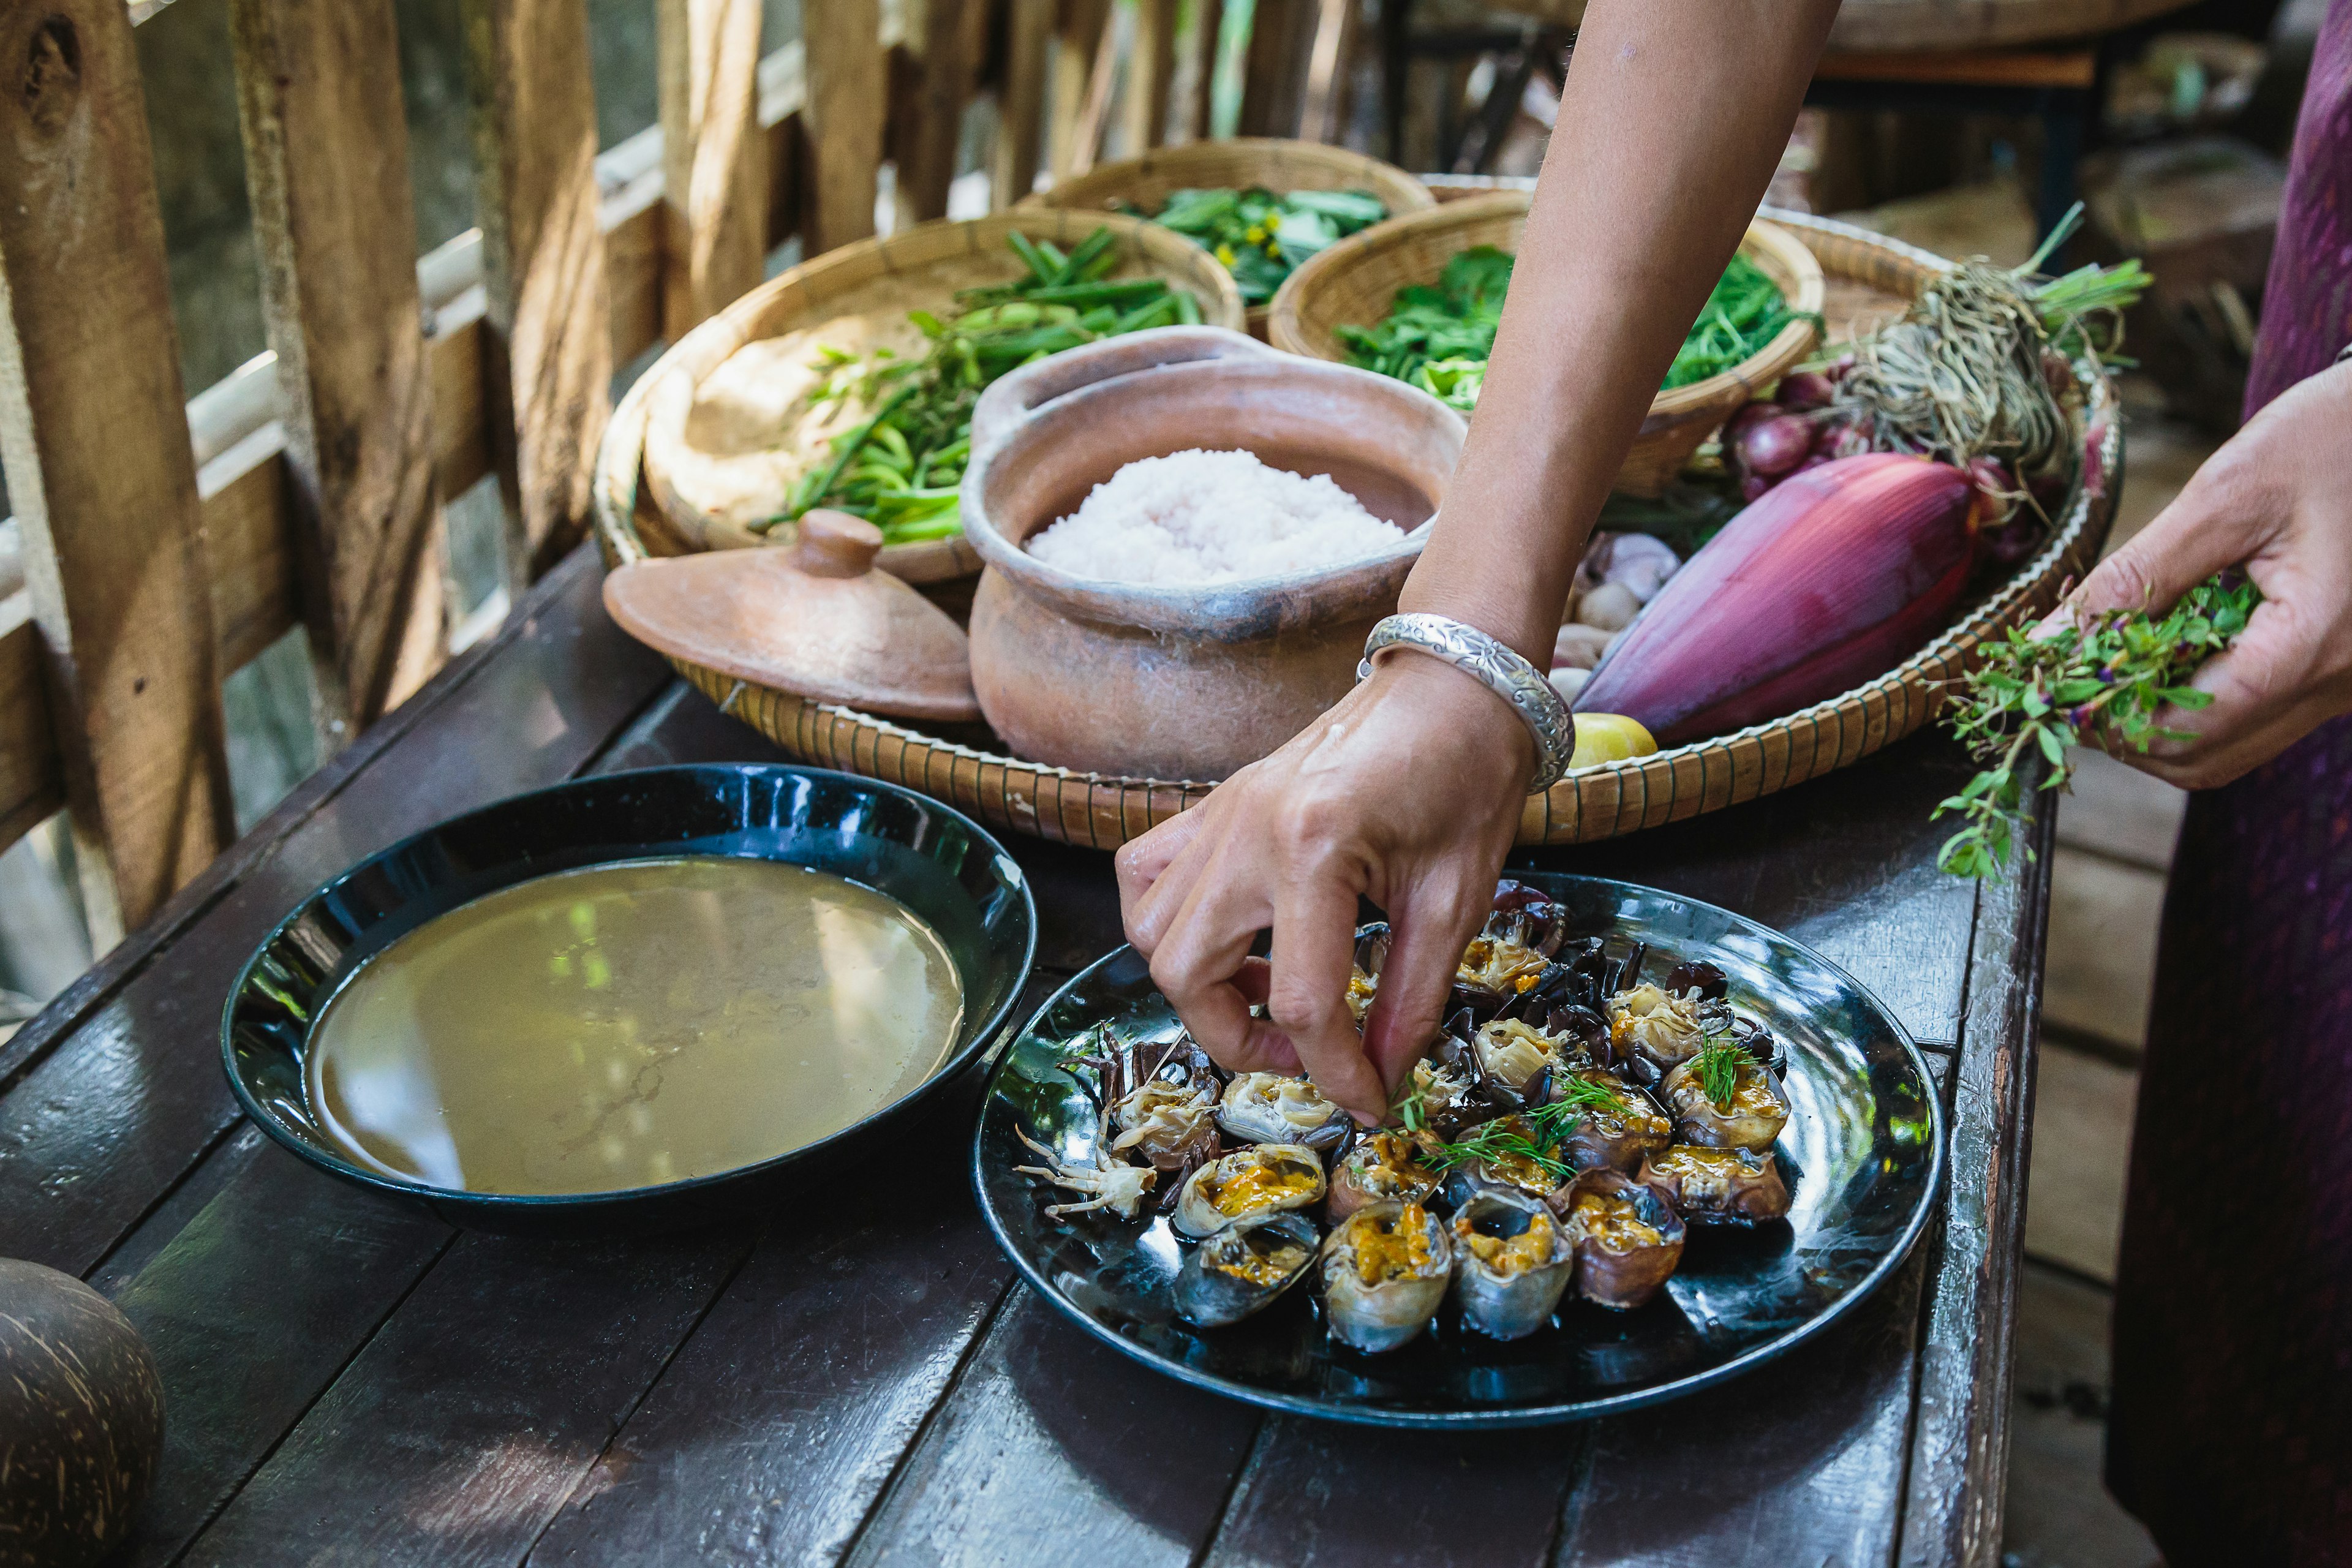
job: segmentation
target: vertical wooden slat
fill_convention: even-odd
[[[232,15],[240,112],[268,335],[281,387],[291,518],[320,691],[322,740],[336,750],[398,699],[438,645],[442,614],[441,575],[432,536],[436,505],[429,385],[421,328],[408,151],[399,75],[383,65],[396,57],[397,37],[392,0],[235,0]]]
[[[0,450],[23,543],[95,939],[108,946],[206,865],[233,832],[206,570],[152,154],[129,18],[121,0],[57,0],[0,13],[0,57],[10,71],[0,104]]]
[[[806,255],[812,257],[873,234],[877,171],[882,156],[887,102],[887,61],[880,41],[879,0],[819,0],[803,12],[807,96],[803,117],[809,173],[803,185],[805,209],[802,229]]]
[[[1129,67],[1124,119],[1127,156],[1134,157],[1165,143],[1175,53],[1178,0],[1137,0],[1137,37]]]
[[[1206,140],[1211,134],[1215,80],[1220,58],[1224,10],[1223,0],[1195,0],[1195,36],[1193,44],[1198,62],[1194,85],[1194,98],[1189,108],[1191,134],[1194,140]],[[1399,4],[1402,0],[1384,0],[1390,4]]]
[[[612,364],[604,253],[594,169],[597,134],[583,0],[464,0],[467,69],[488,303],[484,378],[499,477],[508,505],[509,586],[544,572],[583,535],[594,450],[608,415]]]
[[[1051,93],[1047,133],[1049,163],[1056,182],[1069,177],[1077,168],[1081,131],[1101,46],[1110,18],[1111,0],[1061,0],[1054,36]]]
[[[1319,0],[1303,96],[1299,136],[1309,142],[1337,142],[1346,94],[1348,66],[1353,52],[1357,0]]]
[[[921,6],[919,74],[899,140],[898,190],[902,209],[917,222],[945,216],[955,167],[963,112],[982,53],[989,7],[978,0],[925,0]]]
[[[1087,81],[1085,100],[1070,146],[1066,174],[1074,178],[1090,171],[1100,158],[1119,75],[1118,37],[1115,27],[1107,24],[1099,35]]]
[[[760,0],[656,0],[660,121],[663,132],[664,203],[663,320],[665,334],[673,341],[761,281],[766,247],[768,181],[757,121]]]
[[[1320,9],[1319,0],[1256,0],[1244,67],[1239,132],[1244,136],[1297,136],[1303,110],[1304,88],[1312,56],[1314,33]]]
[[[1007,46],[1001,127],[992,181],[992,199],[997,207],[1010,206],[1033,192],[1043,156],[1047,65],[1056,10],[1055,0],[1008,0]]]

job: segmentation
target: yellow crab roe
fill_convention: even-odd
[[[1496,1273],[1507,1275],[1547,1266],[1554,1261],[1558,1249],[1559,1231],[1548,1215],[1532,1215],[1527,1228],[1515,1237],[1504,1237],[1489,1236],[1480,1232],[1463,1216],[1454,1221],[1456,1243]]]
[[[1260,1162],[1246,1164],[1238,1173],[1227,1179],[1204,1183],[1211,1205],[1222,1215],[1235,1216],[1245,1215],[1298,1194],[1312,1191],[1316,1184],[1315,1173],[1288,1163],[1275,1165]]]
[[[1520,991],[1538,978],[1547,961],[1532,950],[1511,942],[1502,942],[1482,936],[1470,942],[1457,967],[1458,981],[1498,992],[1506,990]]]
[[[1664,1238],[1659,1229],[1642,1219],[1636,1201],[1609,1194],[1589,1191],[1577,1194],[1571,1212],[1582,1233],[1609,1251],[1626,1251],[1637,1247],[1660,1245]]]
[[[1228,1261],[1221,1259],[1213,1265],[1221,1272],[1255,1285],[1269,1286],[1280,1283],[1296,1272],[1307,1259],[1306,1248],[1289,1243],[1264,1256],[1244,1247],[1240,1258]]]
[[[1662,1174],[1679,1178],[1707,1177],[1727,1180],[1732,1175],[1754,1173],[1759,1167],[1743,1150],[1675,1144],[1662,1153],[1650,1156],[1652,1168]]]
[[[1394,1219],[1369,1217],[1354,1226],[1354,1260],[1360,1279],[1367,1285],[1426,1275],[1433,1264],[1432,1230],[1425,1210],[1418,1204],[1408,1204]]]

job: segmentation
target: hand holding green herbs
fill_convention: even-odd
[[[1340,238],[1384,219],[1389,212],[1378,198],[1364,191],[1297,191],[1278,196],[1262,187],[1182,189],[1171,192],[1158,215],[1132,212],[1187,236],[1214,255],[1234,277],[1245,304],[1262,304],[1270,300],[1292,270]]]
[[[1072,346],[1152,327],[1200,322],[1199,304],[1190,293],[1156,278],[1109,279],[1119,259],[1110,229],[1099,226],[1068,252],[1015,232],[1007,242],[1027,271],[1009,284],[961,290],[956,297],[961,311],[946,321],[925,310],[908,313],[931,345],[921,359],[905,359],[886,350],[862,359],[834,349],[820,349],[824,375],[814,399],[875,407],[876,413],[834,442],[827,461],[802,477],[782,511],[754,526],[761,532],[822,505],[865,518],[881,529],[887,544],[947,538],[962,531],[957,497],[970,448],[970,417],[980,391],[1010,370]]]
[[[1420,386],[1451,405],[1467,412],[1478,400],[1515,259],[1496,247],[1482,245],[1450,258],[1434,286],[1412,285],[1399,290],[1389,315],[1370,329],[1342,324],[1335,332],[1352,363]],[[1757,354],[1796,316],[1769,276],[1744,255],[1735,255],[1698,315],[1661,385],[1673,389],[1713,376]]]
[[[2200,665],[2242,633],[2262,595],[2252,583],[2224,573],[2200,583],[2160,618],[2144,610],[2112,610],[2041,638],[2020,627],[1988,647],[1983,665],[1966,678],[1947,722],[1987,767],[1937,808],[1936,817],[1957,813],[1966,825],[1941,847],[1939,865],[1951,874],[1984,878],[2003,870],[2009,863],[2031,760],[2037,752],[2050,765],[2042,789],[2064,788],[2071,777],[2068,747],[2111,739],[2144,752],[2155,739],[2186,739],[2189,732],[2158,727],[2155,717],[2167,704],[2195,711],[2211,699],[2187,684]]]

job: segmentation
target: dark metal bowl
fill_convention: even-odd
[[[730,1218],[773,1199],[818,1163],[933,1094],[999,1036],[1032,967],[1037,920],[1024,873],[991,835],[961,813],[902,788],[839,773],[774,764],[735,763],[669,767],[595,776],[509,799],[439,825],[364,859],[310,896],[273,931],[241,973],[225,1007],[221,1038],[227,1078],[243,1108],[278,1142],[331,1175],[424,1205],[453,1225],[513,1233],[571,1234],[669,1229]],[[310,1027],[327,998],[362,962],[427,921],[490,892],[550,873],[595,865],[691,855],[784,861],[838,874],[894,897],[929,922],[943,941],[963,981],[966,1005],[959,1037],[944,1062],[920,1087],[838,1134],[766,1162],[662,1185],[581,1194],[526,1195],[449,1191],[368,1171],[345,1159],[320,1130],[303,1095],[302,1060]]]
[[[1717,907],[1622,881],[1511,870],[1569,906],[1572,933],[1651,944],[1645,974],[1657,979],[1680,960],[1706,957],[1727,974],[1733,1003],[1779,1037],[1792,1115],[1777,1148],[1793,1198],[1789,1219],[1748,1229],[1692,1226],[1685,1256],[1664,1292],[1639,1310],[1620,1313],[1570,1298],[1551,1325],[1520,1341],[1500,1343],[1460,1328],[1450,1300],[1433,1331],[1389,1354],[1361,1354],[1327,1338],[1311,1289],[1297,1288],[1257,1316],[1224,1329],[1198,1331],[1174,1318],[1171,1289],[1181,1247],[1163,1216],[1144,1226],[1098,1214],[1051,1220],[1043,1206],[1075,1194],[1046,1192],[1012,1167],[1038,1162],[1016,1139],[1015,1128],[1069,1155],[1089,1151],[1096,1134],[1096,1107],[1059,1063],[1087,1031],[1108,1025],[1123,1038],[1172,1039],[1181,1026],[1133,949],[1122,948],[1079,974],[1034,1017],[992,1071],[974,1145],[974,1174],[982,1207],[999,1241],[1033,1287],[1082,1328],[1147,1365],[1197,1386],[1276,1410],[1360,1424],[1441,1429],[1528,1426],[1593,1417],[1674,1398],[1742,1373],[1823,1331],[1863,1300],[1897,1268],[1930,1220],[1945,1163],[1942,1113],[1923,1058],[1895,1018],[1851,975],[1788,937]]]

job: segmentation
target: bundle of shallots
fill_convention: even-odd
[[[1988,499],[1986,553],[2003,563],[2021,558],[2040,542],[2073,480],[2079,456],[2068,436],[2084,396],[2073,360],[2111,353],[2121,342],[2120,318],[2148,280],[2137,260],[2048,278],[2035,270],[2079,221],[2079,208],[2023,267],[2005,270],[1979,258],[1958,263],[1927,285],[1904,316],[1855,342],[1841,358],[1787,376],[1771,399],[1751,403],[1727,421],[1722,436],[1724,462],[1751,501],[1790,476],[1843,458],[1874,450],[1935,458],[1964,471]]]

